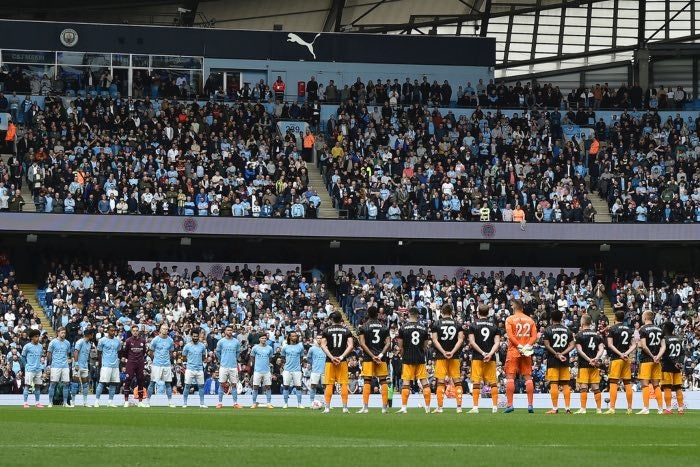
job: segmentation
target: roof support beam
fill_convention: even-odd
[[[346,0],[332,0],[332,3],[324,24],[323,29],[324,32],[339,32],[341,28],[342,17],[346,2]]]

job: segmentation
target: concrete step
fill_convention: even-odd
[[[340,312],[342,314],[344,323],[348,328],[356,339],[357,339],[359,335],[357,330],[352,324],[337,300],[333,294],[331,294],[329,299],[335,310]]]
[[[45,330],[49,338],[52,339],[56,337],[56,333],[51,324],[51,320],[40,303],[37,298],[37,286],[30,284],[19,284],[18,286],[29,303],[41,319],[42,329]]]
[[[339,218],[339,213],[337,209],[333,207],[332,200],[327,190],[321,173],[314,167],[310,167],[308,172],[309,180],[309,188],[317,191],[319,196],[321,199],[321,206],[318,213],[319,218],[335,219]]]
[[[599,196],[597,192],[589,192],[589,198],[594,208],[596,209],[597,213],[595,217],[595,222],[598,223],[602,222],[607,223],[612,222],[612,216],[611,216],[607,202]]]
[[[33,201],[33,197],[29,188],[28,184],[25,179],[22,186],[21,191],[22,196],[25,202],[22,212],[36,212],[36,207]],[[5,163],[7,163],[12,154],[2,154],[0,156]]]

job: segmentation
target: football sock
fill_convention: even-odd
[[[628,408],[630,409],[632,408],[633,396],[633,391],[632,387],[631,382],[625,384],[625,390]]]
[[[431,397],[432,395],[430,387],[427,385],[423,387],[423,394],[426,408],[429,408],[431,404]]]
[[[173,390],[172,389],[172,384],[170,383],[166,383],[166,395],[169,401],[172,399]]]
[[[204,405],[204,400],[205,392],[204,385],[199,385],[198,390],[200,402],[200,405]]]
[[[525,382],[525,385],[527,394],[528,406],[532,406],[533,405],[534,397],[534,384],[532,380],[530,379]]]
[[[581,407],[582,409],[586,409],[587,405],[588,393],[589,392],[585,391],[580,393],[580,401]]]
[[[49,399],[49,403],[53,403],[55,391],[55,384],[53,383],[52,382],[49,386],[48,395]]]
[[[381,385],[381,392],[383,408],[384,407],[388,406],[388,385],[389,384],[385,383]]]
[[[663,400],[661,388],[658,386],[654,388],[654,393],[657,404],[657,408],[662,409],[663,404]]]
[[[86,381],[84,384],[83,382],[82,388],[83,400],[86,405],[87,401],[87,400],[89,388],[89,385]]]
[[[618,393],[618,384],[616,383],[610,383],[609,389],[609,393],[610,401],[609,407],[614,410],[616,406],[616,402]]]
[[[369,400],[371,392],[371,386],[369,382],[368,382],[363,385],[363,393],[362,391],[364,408],[368,408]]]
[[[498,393],[498,388],[495,384],[491,389],[491,395],[493,406],[494,407],[498,407],[498,397],[499,391]]]
[[[559,392],[559,385],[557,384],[551,384],[550,387],[550,393],[552,404],[552,408],[557,410],[558,406]]]
[[[670,410],[672,405],[672,389],[670,388],[665,388],[663,392],[664,392],[664,400],[666,407],[667,410]]]
[[[649,405],[650,395],[650,390],[648,385],[642,387],[642,389],[643,405],[645,409],[648,409]]]
[[[602,399],[601,392],[598,390],[594,392],[594,397],[597,409],[601,409],[602,405]]]
[[[183,392],[183,401],[184,405],[187,405],[188,398],[191,385],[187,384],[185,384]]]
[[[458,408],[462,407],[463,393],[463,388],[460,381],[460,383],[456,384],[455,389],[455,393],[456,403]]]
[[[64,404],[68,404],[69,400],[70,391],[70,387],[68,384],[64,384],[63,387],[63,400]]]
[[[74,400],[78,392],[79,388],[79,384],[75,382],[74,381],[71,385],[71,389]]]
[[[309,392],[309,403],[311,404],[314,402],[316,394],[316,387],[312,387]]]
[[[401,393],[402,403],[402,407],[406,407],[407,405],[410,393],[410,390],[407,384],[402,387]]]
[[[563,389],[565,408],[568,410],[570,408],[571,394],[571,387],[568,383],[564,385]]]
[[[507,379],[506,382],[506,388],[507,406],[512,407],[513,405],[513,401],[515,389],[515,381],[512,379]]]
[[[219,385],[218,394],[218,399],[219,403],[222,403],[224,394],[223,385],[221,384]]]
[[[271,403],[271,399],[272,393],[271,388],[268,388],[265,392],[266,396],[266,400],[267,404],[269,404]]]
[[[237,397],[238,395],[237,390],[237,386],[232,384],[231,387],[231,393],[234,404],[237,404]]]
[[[110,384],[109,386],[108,393],[108,397],[110,402],[113,401],[116,390],[116,385],[114,384]]]
[[[296,390],[297,402],[299,406],[302,404],[302,396],[303,396],[302,392],[301,387],[297,387]]]
[[[98,383],[96,390],[96,400],[97,398],[98,402],[102,394],[104,387],[103,383]],[[150,397],[150,394],[149,395]]]
[[[443,406],[444,398],[445,387],[444,383],[438,383],[437,386],[437,404],[438,408]]]
[[[149,385],[147,391],[147,398],[150,400],[155,391],[155,383],[153,380]]]
[[[342,386],[341,384],[341,400],[344,408],[348,407],[347,406],[348,401],[349,389],[347,384],[343,384]]]
[[[681,389],[677,389],[676,391],[676,395],[678,408],[679,410],[684,408],[684,397],[683,390]]]
[[[29,390],[29,386],[26,386],[26,384],[23,390],[23,394],[24,402],[26,403],[28,402]]]
[[[34,392],[35,400],[38,403],[40,400],[41,391],[40,386],[35,386]]]
[[[257,404],[258,390],[255,386],[252,392],[252,396],[253,404]]]
[[[285,405],[289,404],[288,403],[289,395],[289,387],[287,386],[283,386],[283,396]]]
[[[479,406],[480,388],[481,387],[474,387],[472,391],[473,403],[473,407],[477,407]]]
[[[139,402],[140,402],[143,400],[144,388],[141,382],[137,387],[137,393],[134,397],[138,398]]]
[[[330,407],[332,397],[333,393],[333,387],[331,384],[327,384],[325,388],[325,400],[327,407]]]
[[[123,388],[123,393],[125,401],[126,402],[128,402],[130,390],[130,387],[129,387],[125,384]]]

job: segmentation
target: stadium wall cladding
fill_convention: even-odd
[[[116,25],[1,20],[0,28],[4,32],[0,38],[0,48],[7,49],[118,53],[175,55],[248,60],[338,62],[491,67],[495,65],[495,39],[489,38],[359,34],[353,33],[323,33],[319,34],[283,31],[263,31]],[[60,39],[65,30],[75,31],[77,40],[69,47]]]

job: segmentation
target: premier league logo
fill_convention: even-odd
[[[63,45],[67,47],[71,47],[75,46],[78,42],[78,33],[73,29],[68,28],[63,30],[60,34],[60,40]]]

